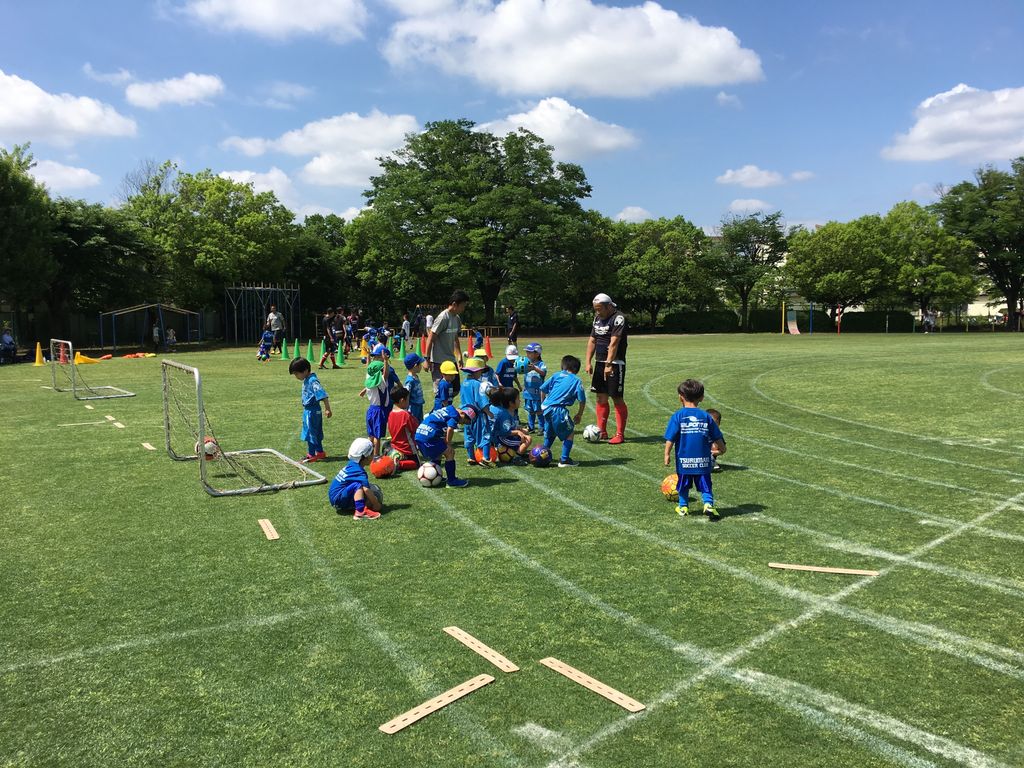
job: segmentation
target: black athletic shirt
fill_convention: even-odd
[[[627,322],[623,313],[617,311],[605,319],[595,314],[591,335],[596,341],[596,361],[605,363],[611,337],[618,336],[620,340],[616,353],[616,360],[625,361],[628,343],[627,338]]]

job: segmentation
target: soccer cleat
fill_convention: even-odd
[[[714,505],[709,503],[705,503],[703,507],[703,513],[711,519],[713,520],[717,520],[721,517]]]
[[[682,516],[689,516],[689,509],[687,505],[677,505],[676,510],[677,515]]]
[[[477,460],[475,459],[470,458],[466,461],[467,466],[477,466],[478,464]]]
[[[575,461],[570,458],[566,459],[560,460],[557,466],[560,468],[574,467],[578,467],[579,463]]]
[[[491,460],[486,458],[481,458],[476,463],[480,466],[487,468],[495,468],[495,462]]]
[[[618,433],[610,439],[608,441],[609,444],[614,445],[621,444],[625,442],[624,436],[620,433]]]
[[[713,465],[711,469],[712,472],[718,472],[723,470],[722,466],[716,461]]]
[[[366,508],[363,513],[356,512],[353,516],[353,520],[375,520],[381,517],[381,513],[368,508]]]
[[[447,487],[452,487],[457,488],[466,487],[469,483],[468,479],[452,478],[447,481]]]
[[[311,463],[316,461],[315,455],[311,454],[307,454],[301,461],[301,463],[306,464]]]
[[[308,454],[302,461],[302,463],[313,463],[325,460],[327,457],[325,452],[321,451],[314,454]]]
[[[602,430],[599,436],[599,440],[604,441],[605,441],[609,440],[609,436],[607,432],[607,431]]]

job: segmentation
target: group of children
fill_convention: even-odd
[[[379,341],[367,351],[366,378],[359,396],[367,399],[366,436],[355,439],[348,450],[348,462],[331,482],[328,493],[331,504],[340,512],[353,511],[355,520],[376,519],[380,514],[380,499],[373,493],[365,467],[385,452],[385,439],[390,432],[390,453],[399,470],[417,470],[422,459],[442,466],[448,487],[465,487],[469,481],[457,476],[454,439],[457,431],[462,430],[468,465],[494,467],[500,451],[511,453],[513,463],[524,464],[539,430],[544,448],[550,451],[557,440],[561,442],[560,468],[578,466],[571,456],[576,426],[580,423],[586,404],[586,391],[578,375],[582,361],[569,354],[561,359],[560,370],[548,378],[540,343],[527,344],[523,358],[512,344],[495,370],[489,366],[485,355],[469,358],[463,364],[459,406],[454,405],[454,383],[460,372],[452,361],[442,365],[431,412],[424,414],[425,397],[419,377],[425,359],[412,352],[401,361],[407,372],[403,383],[391,363],[391,349]],[[712,493],[711,474],[717,467],[715,458],[725,452],[718,411],[699,409],[705,391],[700,381],[688,379],[677,388],[683,408],[674,413],[666,427],[664,460],[667,467],[671,449],[676,451],[678,515],[689,515],[689,489],[695,486],[702,496],[704,513],[713,519],[719,518]],[[322,415],[332,416],[329,398],[308,360],[300,357],[291,361],[288,371],[302,382],[303,421],[301,438],[309,445],[304,463],[324,460]],[[519,420],[519,409],[525,406],[528,420],[525,428]]]

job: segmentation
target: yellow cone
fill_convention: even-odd
[[[41,347],[41,343],[37,342],[34,366],[38,367],[45,365],[43,358]]]
[[[97,359],[82,355],[79,351],[75,351],[74,364],[93,364],[101,362]]]

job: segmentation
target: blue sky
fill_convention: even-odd
[[[37,175],[54,193],[113,203],[121,178],[145,159],[174,160],[186,171],[209,169],[274,190],[293,211],[355,214],[377,157],[431,120],[466,117],[498,133],[525,124],[555,146],[558,157],[582,163],[595,190],[588,205],[612,217],[683,216],[710,230],[729,212],[781,209],[790,223],[816,223],[885,211],[899,200],[932,201],[934,184],[959,182],[984,162],[1003,167],[1024,151],[1024,7],[1018,0],[876,2],[740,1],[601,4],[583,0],[115,0],[94,3],[1,1],[6,30],[0,48],[0,146],[32,141]]]

